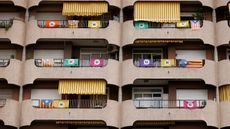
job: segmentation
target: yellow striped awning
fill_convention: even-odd
[[[59,94],[73,94],[90,95],[99,94],[103,95],[106,94],[106,81],[104,80],[59,80],[59,85],[58,90]]]
[[[180,3],[178,2],[136,2],[134,6],[134,21],[142,21],[159,22],[176,22],[180,21]]]
[[[171,125],[175,125],[175,121],[135,121],[133,125],[136,126],[142,126],[140,127],[147,126],[162,126]]]
[[[63,5],[62,15],[69,16],[99,16],[105,13],[108,13],[108,3],[104,2],[64,2]]]
[[[136,44],[144,44],[159,43],[183,43],[183,40],[171,40],[157,39],[140,39],[133,42]]]
[[[220,101],[230,101],[230,85],[225,85],[227,86],[221,86],[219,90]]]
[[[230,11],[230,3],[228,3],[229,13]]]

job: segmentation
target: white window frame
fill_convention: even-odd
[[[143,54],[151,54],[151,59],[153,59],[153,54],[158,54],[162,57],[160,58],[163,58],[163,48],[135,48],[133,49],[132,50],[132,57],[134,60],[134,55],[137,54],[141,54],[141,59],[143,59]],[[160,53],[158,52],[144,52],[144,50],[158,51],[162,51]],[[134,52],[137,50],[142,50],[143,52],[138,53],[140,52]]]

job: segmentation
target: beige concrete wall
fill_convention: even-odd
[[[221,21],[217,23],[216,24],[216,46],[224,45],[225,44],[229,44],[230,42],[230,35],[229,37],[230,33],[230,26],[228,26],[228,24],[227,20],[223,20],[225,21]]]
[[[27,8],[27,0],[0,0],[3,1],[9,1],[14,3],[14,5],[19,6],[25,8]]]
[[[1,119],[4,123],[4,125],[13,126],[15,127],[19,127],[19,120],[20,122],[19,116],[20,112],[19,103],[18,101],[14,100],[7,99],[6,101],[6,105],[5,106],[0,108],[0,121]]]
[[[220,117],[219,122],[220,120],[220,128],[224,127],[228,127],[230,124],[230,120],[229,122],[230,118],[230,114],[229,116],[230,112],[230,107],[229,109],[230,105],[230,102],[228,101],[224,101],[219,103],[220,107]]]
[[[129,45],[127,44],[131,44],[137,39],[180,39],[202,39],[205,44],[209,44],[215,46],[215,35],[214,31],[215,27],[214,28],[214,23],[209,21],[205,21],[203,22],[203,26],[202,28],[198,30],[184,29],[179,29],[173,28],[175,29],[170,28],[166,29],[168,28],[160,29],[162,28],[144,29],[136,29],[133,25],[133,21],[127,21],[123,23],[122,28],[123,33],[122,38],[122,46]]]
[[[133,81],[137,79],[147,79],[151,78],[158,79],[203,79],[206,84],[210,84],[216,86],[217,84],[217,79],[216,74],[209,74],[212,73],[216,73],[216,64],[214,61],[206,60],[205,59],[205,63],[204,67],[200,68],[142,68],[134,66],[133,61],[134,60],[130,59],[122,62],[122,74],[121,72],[122,78],[122,85],[133,84]]]
[[[108,84],[113,84],[119,86],[120,84],[119,80],[120,78],[120,64],[118,61],[109,59],[108,64],[104,67],[97,67],[99,68],[91,67],[75,67],[77,68],[71,67],[36,67],[33,59],[26,61],[24,66],[24,80],[23,84],[25,85],[27,84],[31,84],[37,79],[83,79],[104,79],[106,80]]]
[[[116,21],[109,21],[109,26],[106,28],[99,29],[81,28],[71,29],[73,28],[40,28],[37,26],[37,22],[36,20],[32,20],[28,22],[27,28],[26,45],[32,44],[36,43],[37,40],[44,38],[56,38],[61,39],[59,38],[66,39],[77,39],[75,38],[84,39],[106,39],[110,44],[114,44],[120,46],[120,23]]]
[[[134,105],[132,100],[126,100],[128,101],[123,101],[122,104],[121,108],[122,108],[121,114],[122,118],[121,126],[123,127],[128,126],[132,126],[135,121],[138,120],[148,120],[157,121],[162,120],[171,121],[190,120],[202,120],[206,122],[208,126],[218,127],[217,107],[217,103],[211,100],[207,101],[207,105],[202,109],[177,109],[170,108],[156,109],[136,109]]]
[[[215,0],[214,3],[215,6],[213,7],[216,8],[222,6],[227,6],[228,2],[230,2],[229,0]]]
[[[24,41],[25,43],[24,39],[26,34],[25,29],[25,22],[18,20],[14,20],[13,23],[12,27],[11,27],[7,30],[3,28],[0,29],[0,38],[6,38],[10,40],[12,44],[17,44],[23,46],[24,46]]]
[[[218,62],[217,63],[218,75],[217,73],[218,79],[218,86],[221,86],[230,84],[230,77],[229,79],[230,75],[230,62],[227,58],[227,60],[222,60]]]
[[[214,6],[214,0],[167,0],[170,1],[194,1],[195,2],[196,1],[201,2],[203,6],[207,6],[212,7]],[[137,1],[166,1],[164,0],[121,0],[122,4],[122,6],[123,8],[127,6],[130,6],[135,5],[133,4]]]
[[[110,6],[122,7],[121,6],[121,1],[123,0],[58,0],[61,1],[104,1],[108,2]],[[28,8],[32,7],[33,6],[38,6],[40,2],[51,1],[53,0],[28,0]]]
[[[16,60],[17,59],[12,59],[11,58],[10,63],[7,67],[0,67],[0,78],[3,78],[7,80],[8,84],[12,84],[20,86],[22,85],[23,73],[22,75],[23,71],[23,65],[22,61]]]
[[[116,101],[110,100],[107,101],[107,105],[105,108],[101,109],[41,109],[32,107],[32,103],[31,100],[26,100],[22,102],[21,121],[21,126],[23,126],[30,125],[33,120],[101,120],[105,121],[107,126],[110,126],[119,127],[119,116],[120,112],[119,107],[120,105],[121,104]]]

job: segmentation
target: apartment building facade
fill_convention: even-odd
[[[230,129],[230,78],[230,44],[230,0],[224,0],[102,0],[0,0],[0,103],[0,129],[185,129]]]

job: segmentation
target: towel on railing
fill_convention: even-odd
[[[101,28],[101,21],[99,21],[89,20],[88,23],[88,27],[91,28]]]
[[[44,67],[50,67],[54,66],[54,60],[52,59],[42,59],[42,63],[41,66]]]
[[[13,22],[12,20],[0,20],[0,28],[10,28],[12,26]]]
[[[53,103],[53,107],[56,108],[68,108],[69,106],[69,100],[54,100]]]
[[[79,21],[77,20],[68,20],[68,27],[71,28],[78,28]]]

